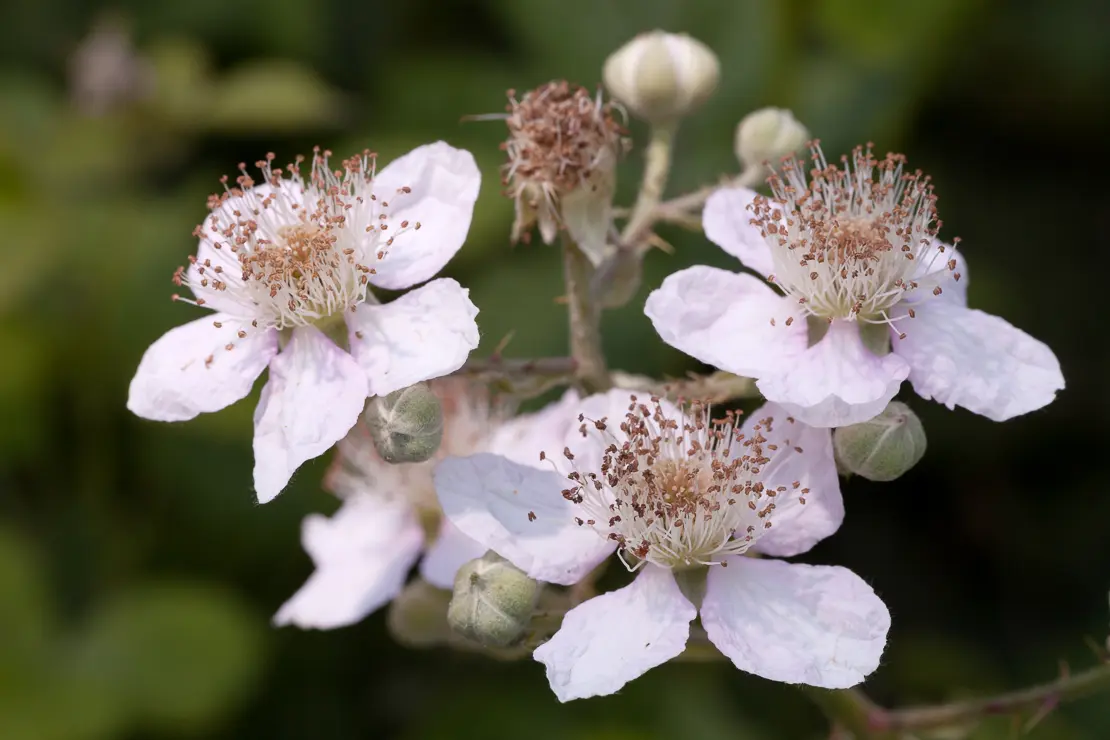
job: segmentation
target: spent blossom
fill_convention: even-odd
[[[575,583],[613,553],[636,575],[630,585],[583,602],[567,613],[559,631],[533,654],[545,666],[551,687],[561,701],[613,693],[631,680],[685,651],[691,621],[698,615],[710,641],[740,669],[774,680],[833,688],[852,687],[878,666],[891,619],[884,605],[866,583],[845,568],[794,564],[750,555],[790,557],[804,552],[839,528],[844,512],[828,430],[810,428],[769,403],[742,423],[735,415],[713,422],[706,406],[677,407],[666,401],[617,390],[584,399],[561,454],[546,456],[549,469],[527,466],[490,454],[445,459],[436,469],[436,489],[446,517],[463,533],[493,550],[536,579],[566,585]]]
[[[248,395],[256,379],[268,366],[270,373],[255,413],[255,490],[260,503],[274,499],[302,463],[325,452],[354,426],[368,396],[379,395],[455,371],[478,343],[477,310],[455,280],[438,278],[384,305],[368,290],[371,286],[393,290],[409,288],[433,277],[465,242],[481,177],[470,153],[440,142],[417,148],[377,172],[375,155],[368,151],[344,161],[341,169],[333,170],[328,152],[317,152],[305,174],[300,159],[285,170],[273,165],[273,154],[257,163],[263,179],[257,183],[243,164],[237,181],[209,199],[210,216],[193,232],[199,241],[197,253],[173,278],[193,295],[173,297],[216,312],[167,332],[146,351],[130,387],[128,406],[138,416],[159,421],[180,421],[221,409]],[[345,326],[346,346],[341,348],[324,331]]]
[[[777,291],[752,276],[705,266],[692,267],[669,276],[648,298],[645,310],[664,341],[698,359],[732,373],[756,378],[762,394],[808,424],[830,427],[862,422],[882,412],[907,377],[920,395],[1000,421],[1046,406],[1064,385],[1058,361],[1047,346],[999,318],[967,307],[967,267],[960,252],[936,238],[940,227],[932,182],[919,171],[908,172],[903,155],[891,154],[879,161],[868,148],[856,148],[840,167],[828,164],[817,142],[812,143],[813,168],[808,179],[799,160],[788,158],[768,181],[774,194],[768,198],[745,188],[721,188],[708,199],[702,219],[707,237],[776,287]]]
[[[511,136],[502,146],[509,160],[503,167],[503,181],[507,195],[514,200],[516,213],[511,236],[513,242],[530,240],[532,227],[537,224],[544,243],[551,244],[563,228],[596,263],[603,253],[612,214],[611,205],[616,183],[616,165],[628,146],[624,128],[615,118],[616,111],[597,94],[564,81],[553,81],[526,93],[518,101],[516,91],[510,90],[506,121]]]
[[[430,384],[444,405],[444,437],[437,457],[423,463],[393,464],[385,462],[376,451],[366,417],[339,443],[336,459],[324,485],[344,502],[332,517],[314,514],[304,519],[301,541],[317,567],[306,583],[276,612],[274,624],[317,629],[330,629],[353,624],[391,601],[401,590],[414,563],[419,559],[420,577],[436,588],[451,590],[457,570],[467,562],[483,555],[488,550],[442,518],[433,483],[434,464],[448,455],[467,455],[486,450],[536,464],[538,451],[564,435],[576,397],[573,392],[539,412],[512,417],[483,390],[465,380],[445,377]]]

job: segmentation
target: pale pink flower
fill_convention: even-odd
[[[303,521],[302,543],[317,567],[308,580],[275,614],[274,624],[327,630],[356,623],[392,600],[402,589],[415,562],[420,558],[419,572],[425,581],[438,588],[451,590],[458,567],[484,554],[487,548],[463,534],[441,515],[433,483],[434,465],[448,455],[464,455],[489,450],[521,462],[539,463],[539,451],[565,436],[573,419],[572,409],[578,398],[573,393],[535,413],[509,418],[477,388],[459,379],[444,379],[431,383],[444,405],[444,438],[438,455],[429,462],[410,464],[390,464],[379,458],[364,424],[357,425],[339,445],[335,464],[325,485],[344,501],[334,516],[310,515]]]
[[[641,402],[618,390],[585,399],[576,407],[581,416],[548,470],[520,464],[491,453],[446,459],[437,466],[435,485],[445,516],[463,533],[500,554],[535,579],[563,585],[574,584],[614,552],[636,576],[630,585],[588,600],[568,611],[559,631],[533,654],[546,668],[551,687],[561,701],[614,693],[630,680],[684,652],[693,619],[699,615],[709,640],[740,669],[774,680],[833,688],[852,687],[878,666],[890,622],[888,610],[865,582],[845,568],[796,564],[746,556],[753,553],[782,558],[801,554],[838,529],[844,515],[829,431],[807,427],[769,403],[741,424],[734,418],[712,423],[702,406],[681,410],[665,401]],[[708,568],[703,594],[679,585],[701,568]]]
[[[672,274],[648,299],[645,309],[664,341],[699,360],[733,373],[754,378],[763,395],[806,423],[827,428],[869,420],[883,410],[907,377],[920,396],[1001,421],[1044,407],[1065,386],[1059,364],[1049,347],[999,318],[967,307],[967,267],[955,248],[938,241],[934,190],[927,176],[903,171],[904,157],[892,154],[880,162],[860,147],[843,169],[828,165],[816,144],[813,149],[815,165],[808,183],[800,162],[789,159],[770,181],[774,196],[771,200],[745,188],[721,188],[708,199],[702,219],[707,237],[779,289],[749,275],[700,265]]]
[[[438,278],[384,305],[367,288],[406,289],[433,277],[465,242],[481,177],[471,154],[439,142],[417,148],[376,173],[373,153],[346,159],[341,171],[332,171],[327,152],[315,155],[307,181],[296,163],[286,172],[272,166],[272,155],[258,164],[265,180],[257,185],[244,169],[237,186],[209,199],[211,214],[197,230],[198,252],[174,279],[191,290],[195,299],[176,298],[217,312],[169,331],[146,351],[130,387],[128,408],[143,418],[177,422],[222,409],[248,395],[257,377],[268,367],[270,372],[255,413],[254,480],[258,500],[264,504],[279,494],[300,464],[325,452],[353,427],[367,399],[455,371],[478,343],[477,310],[456,280]],[[339,348],[318,326],[345,321],[350,350]]]

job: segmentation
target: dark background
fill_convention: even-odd
[[[1110,627],[1110,473],[1107,466],[1108,354],[1104,331],[1110,209],[1104,168],[1110,157],[1110,6],[1100,0],[732,1],[464,0],[409,2],[270,0],[94,3],[77,0],[4,1],[0,14],[0,733],[4,740],[135,738],[590,738],[822,738],[824,720],[795,689],[744,676],[726,664],[661,666],[613,697],[560,706],[547,689],[540,665],[397,647],[380,613],[352,628],[324,633],[272,629],[267,619],[311,571],[298,539],[301,517],[336,506],[318,487],[326,459],[304,465],[288,492],[264,508],[254,504],[250,479],[252,397],[226,411],[174,426],[141,421],[125,410],[126,387],[144,349],[164,331],[198,314],[169,300],[172,270],[196,247],[190,233],[220,175],[271,150],[284,162],[318,142],[341,153],[372,146],[385,160],[440,137],[474,152],[485,178],[469,241],[449,267],[479,305],[484,354],[515,329],[507,355],[540,357],[567,351],[558,257],[554,248],[508,246],[511,204],[498,193],[502,123],[459,123],[462,115],[501,111],[506,88],[527,89],[559,76],[593,87],[605,56],[636,33],[657,27],[693,33],[719,53],[724,73],[716,96],[680,131],[671,195],[735,171],[732,130],[743,114],[761,105],[789,106],[833,154],[865,141],[904,152],[936,181],[944,237],[962,236],[974,306],[1003,316],[1053,346],[1069,386],[1047,409],[1001,425],[902,393],[923,419],[930,439],[926,460],[896,484],[845,483],[848,517],[842,531],[804,559],[849,566],[875,586],[895,618],[885,662],[866,688],[890,705],[974,695],[1051,678],[1061,658],[1080,668],[1094,661],[1084,636],[1102,643]],[[615,367],[676,376],[693,366],[658,340],[642,313],[643,298],[665,275],[691,263],[734,264],[700,236],[664,229],[677,254],[650,254],[643,288],[630,306],[605,316],[606,348]],[[1035,729],[1034,738],[1110,738],[1110,704],[1103,695],[1061,710]],[[73,53],[97,24],[120,24],[135,48],[115,46],[121,66]],[[642,160],[637,149],[622,169],[621,203],[632,198]],[[117,94],[89,93],[94,75],[119,82]],[[1009,737],[1009,723],[999,720],[973,737]]]

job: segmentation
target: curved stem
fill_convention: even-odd
[[[924,707],[917,707],[898,710],[880,710],[871,716],[871,728],[880,731],[917,730],[942,728],[962,724],[987,716],[1012,715],[1027,711],[1047,711],[1064,702],[1081,698],[1100,691],[1110,691],[1110,662],[1074,675],[1063,675],[1054,681],[988,698]]]
[[[645,169],[638,197],[629,220],[621,234],[620,243],[627,248],[636,248],[644,239],[655,221],[655,211],[661,200],[669,174],[676,128],[675,124],[653,125],[650,140],[645,153]]]
[[[592,299],[590,280],[593,268],[587,256],[582,252],[574,241],[564,234],[563,241],[564,272],[570,328],[570,342],[571,356],[576,363],[575,384],[584,395],[607,390],[612,386],[601,345],[600,322],[600,307]]]
[[[851,731],[857,738],[885,738],[898,736],[900,732],[954,728],[968,725],[990,716],[1017,716],[1026,712],[1034,712],[1032,725],[1061,703],[1081,698],[1100,691],[1110,691],[1110,661],[1075,675],[1066,674],[1051,682],[987,698],[920,707],[890,710],[876,705],[863,693],[855,689],[832,691],[810,687],[802,687],[808,697],[817,704],[834,723]]]

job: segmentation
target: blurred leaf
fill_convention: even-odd
[[[256,622],[230,594],[207,587],[161,583],[130,592],[106,604],[89,622],[78,647],[79,663],[82,673],[108,685],[139,721],[170,727],[204,725],[236,705],[256,680],[262,645]]]
[[[216,84],[203,115],[194,125],[221,132],[256,131],[270,133],[288,132],[312,126],[336,126],[342,109],[339,95],[315,74],[296,62],[276,59],[251,61],[231,71]]]
[[[41,657],[52,621],[49,612],[41,567],[30,544],[12,529],[5,527],[0,530],[0,676],[8,674]],[[10,495],[9,491],[0,495]]]
[[[935,0],[927,3],[905,2],[890,2],[886,0],[826,0],[816,4],[815,20],[821,30],[844,56],[877,64],[912,61],[916,65],[939,61],[945,56],[937,51],[944,48],[943,40],[960,30],[967,19],[977,12],[982,5],[982,0]]]
[[[197,123],[198,117],[203,117],[206,112],[205,107],[210,96],[211,78],[210,60],[203,46],[186,39],[165,39],[151,46],[147,53],[155,71],[155,81],[153,95],[148,104],[161,117],[181,128],[193,128]]]

